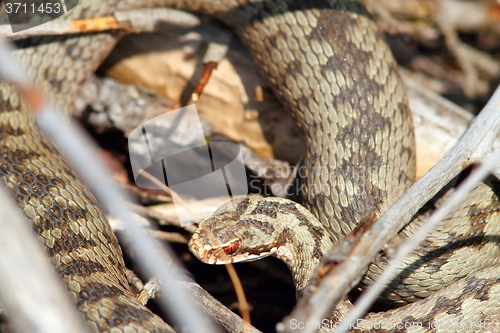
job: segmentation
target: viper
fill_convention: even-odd
[[[256,63],[286,109],[291,112],[307,145],[304,202],[311,213],[290,202],[273,201],[258,203],[243,200],[234,210],[223,210],[225,214],[283,220],[284,215],[297,219],[309,235],[306,247],[297,241],[299,232],[287,227],[278,239],[287,241],[297,252],[286,251],[276,242],[276,254],[283,254],[291,264],[299,291],[306,284],[311,265],[299,260],[300,256],[311,256],[313,265],[329,246],[349,232],[366,212],[380,201],[382,212],[407,189],[414,177],[414,147],[411,119],[396,64],[380,33],[360,1],[326,1],[148,0],[102,1],[83,0],[61,20],[77,19],[112,15],[113,11],[140,7],[169,6],[206,13],[217,17],[233,29],[248,47]],[[134,298],[126,281],[121,250],[107,220],[93,197],[47,139],[38,130],[29,111],[14,87],[2,82],[0,86],[1,135],[0,140],[0,175],[44,244],[53,263],[91,329],[96,332],[120,331],[171,332],[171,328]],[[104,33],[34,38],[18,41],[15,56],[27,69],[37,85],[62,109],[72,112],[72,102],[86,80],[113,48],[120,33]],[[496,245],[480,242],[471,250],[486,253],[492,258],[483,262],[486,269],[455,282],[457,273],[442,278],[449,298],[431,298],[423,308],[409,308],[402,312],[406,316],[437,318],[441,315],[464,315],[498,317],[496,273],[489,266],[495,267]],[[261,244],[251,249],[234,239],[227,243],[216,229],[198,232],[191,243],[193,251],[206,237],[213,243],[202,247],[211,251],[221,245],[225,255],[259,256],[266,251]],[[496,198],[490,185],[478,189],[480,199],[470,206],[477,216],[496,215]],[[487,238],[492,232],[492,224],[480,218],[481,223],[469,223],[462,229],[471,229],[479,239]],[[242,223],[247,229],[246,238],[256,238],[250,232],[251,222],[270,232],[279,227],[247,217]],[[443,243],[455,244],[471,233],[457,231],[456,236],[442,237],[431,245],[440,249]],[[419,258],[424,258],[422,269],[435,268],[436,264],[422,253]],[[443,255],[453,268],[455,250]],[[470,215],[464,215],[464,221],[471,221]],[[415,297],[425,296],[413,291]]]
[[[354,229],[363,217],[374,211],[381,214],[405,192],[413,181],[415,157],[412,124],[404,92],[395,63],[383,37],[360,2],[352,1],[300,2],[292,1],[279,7],[261,6],[269,13],[260,20],[252,19],[239,34],[247,42],[258,65],[271,83],[278,97],[293,116],[307,146],[303,167],[302,206],[292,201],[276,198],[255,199],[251,198],[239,199],[222,206],[210,217],[202,221],[189,243],[190,249],[197,258],[209,264],[223,264],[256,260],[271,255],[280,258],[290,267],[299,297],[311,277],[313,270],[325,252]],[[364,318],[364,325],[358,326],[352,331],[455,332],[461,329],[488,330],[488,324],[500,320],[497,270],[499,261],[498,182],[492,178],[474,190],[464,204],[447,218],[402,265],[402,271],[387,287],[380,299],[396,309],[385,312],[371,313]],[[371,265],[360,288],[370,284],[386,266],[388,259],[383,257]],[[423,218],[416,219],[398,234],[399,242],[411,237]],[[335,321],[343,318],[353,305],[346,299],[337,308]]]

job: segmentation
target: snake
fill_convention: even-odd
[[[309,235],[307,246],[296,241],[300,228],[280,234],[299,252],[290,252],[276,243],[276,249],[268,252],[289,259],[299,291],[307,282],[307,273],[326,249],[347,234],[365,213],[378,203],[382,212],[411,185],[414,175],[414,147],[410,114],[394,60],[379,31],[361,1],[336,0],[310,1],[275,0],[111,0],[103,1],[81,0],[75,8],[57,20],[81,19],[112,15],[114,11],[145,7],[168,6],[212,15],[231,27],[248,47],[256,63],[283,105],[292,115],[306,142],[304,202],[309,210],[304,210],[294,203],[268,200],[252,211],[253,203],[242,201],[235,211],[227,210],[223,213],[243,216],[258,215],[278,221],[285,214],[300,220],[296,226],[305,227],[304,236]],[[0,177],[29,220],[77,307],[93,332],[173,332],[171,327],[136,300],[127,283],[122,252],[105,216],[94,197],[59,153],[57,147],[46,138],[35,125],[34,118],[15,86],[0,81]],[[25,67],[37,86],[62,110],[73,112],[72,102],[86,80],[110,52],[123,33],[117,32],[24,38],[15,42],[18,49],[13,54]],[[462,313],[462,307],[477,316],[499,316],[491,310],[499,303],[493,291],[497,287],[495,271],[489,271],[486,262],[481,274],[459,280],[465,286],[454,288],[453,310],[437,306],[453,295],[427,303],[427,310],[407,310],[406,316],[435,318],[439,315]],[[495,206],[482,203],[496,201],[492,187],[486,185],[479,192],[480,199],[469,207],[480,216],[495,214]],[[234,256],[245,248],[244,242],[218,240],[224,254]],[[276,235],[277,226],[250,217],[242,222],[249,233],[251,221],[262,231]],[[489,223],[479,222],[470,227],[480,239],[490,235]],[[214,251],[216,244],[200,246],[199,258]],[[266,251],[263,245],[246,249],[258,258]],[[203,240],[204,231],[194,233],[191,250]],[[208,233],[212,242],[225,234]],[[471,301],[488,303],[488,311]],[[311,225],[315,216],[321,221]],[[418,300],[408,306],[420,305]],[[445,253],[442,257],[454,257]]]
[[[411,186],[415,176],[415,153],[412,119],[396,64],[382,35],[361,1],[333,1],[256,1],[251,14],[240,14],[241,5],[234,14],[244,27],[235,26],[236,32],[249,48],[254,59],[280,101],[291,114],[306,145],[300,192],[305,207],[290,200],[278,198],[238,198],[223,205],[211,216],[203,220],[189,242],[190,251],[205,264],[223,264],[253,261],[269,256],[278,257],[288,265],[299,297],[309,281],[315,268],[326,251],[344,238],[372,211],[381,214]],[[401,265],[401,273],[388,284],[379,301],[392,306],[393,310],[369,313],[351,332],[456,332],[461,330],[484,331],[499,329],[500,312],[499,253],[499,182],[491,177],[472,192],[465,203],[448,216]],[[382,256],[370,266],[359,288],[364,288],[375,280],[387,264],[388,259]],[[402,242],[413,234],[424,220],[422,216],[400,231],[396,241]],[[350,300],[344,300],[336,309],[334,321],[343,318],[352,307]],[[327,321],[325,328],[332,328],[334,323]]]

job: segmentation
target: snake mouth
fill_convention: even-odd
[[[227,254],[225,250],[223,250],[235,242],[231,241],[223,244],[212,245],[207,243],[203,243],[200,239],[191,238],[188,244],[189,249],[195,256],[199,260],[207,264],[216,265],[220,265],[234,263],[254,261],[276,254],[279,248],[275,247],[268,250],[257,253],[245,252],[240,252],[233,254]]]
[[[249,252],[236,255],[235,255],[230,259],[232,259],[231,263],[246,262],[254,261],[257,260],[276,254],[277,250],[277,247],[273,247],[275,248],[272,248],[268,251],[264,251],[260,253],[256,254],[257,253],[249,253]],[[227,264],[227,262],[225,263],[220,263],[223,264]]]
[[[269,251],[263,252],[258,254],[252,253],[243,253],[235,255],[229,255],[225,254],[221,247],[218,246],[207,252],[203,258],[197,258],[208,264],[217,265],[221,265],[234,263],[247,262],[258,260],[272,255],[277,252],[277,248],[274,248]]]

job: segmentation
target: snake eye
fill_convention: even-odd
[[[238,244],[234,242],[232,242],[227,246],[223,247],[224,252],[228,255],[231,255],[235,253],[238,249]]]

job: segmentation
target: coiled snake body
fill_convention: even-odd
[[[233,28],[249,47],[257,63],[285,107],[292,112],[307,143],[305,201],[308,207],[321,222],[314,227],[305,222],[313,217],[294,204],[272,201],[260,203],[262,207],[248,211],[256,203],[242,202],[236,212],[224,213],[242,216],[259,214],[270,219],[287,215],[299,220],[297,227],[305,227],[304,236],[310,235],[305,246],[297,242],[299,232],[281,232],[281,239],[301,250],[295,253],[317,260],[330,244],[349,232],[361,217],[382,199],[382,211],[402,194],[412,181],[414,172],[413,136],[410,117],[394,61],[369,15],[358,1],[325,1],[149,0],[99,1],[82,0],[78,6],[62,19],[70,19],[111,15],[113,10],[164,5],[205,12],[217,16]],[[74,300],[93,331],[168,332],[172,329],[134,299],[127,285],[121,251],[107,221],[92,196],[79,181],[54,148],[38,131],[15,89],[4,83],[0,83],[1,110],[0,165],[1,176],[32,223]],[[71,103],[84,81],[110,51],[117,39],[112,33],[30,39],[17,43],[21,48],[16,54],[42,89],[62,108],[71,110]],[[468,279],[460,280],[448,295],[454,301],[452,309],[444,307],[445,299],[433,299],[421,308],[410,308],[402,313],[415,318],[426,316],[431,321],[439,315],[476,316],[498,317],[498,294],[495,271],[486,269]],[[489,187],[483,185],[469,208],[478,216],[495,215],[496,199]],[[431,244],[436,248],[465,237],[469,228],[481,239],[496,231],[480,217],[475,224],[467,224],[453,238],[441,237]],[[292,264],[299,290],[306,284],[311,265],[291,252],[285,250],[276,243],[276,253],[285,255]],[[495,266],[496,244],[477,243],[491,259],[482,261],[485,267]],[[455,267],[454,250],[420,265],[424,271],[445,257]],[[263,221],[255,223],[263,233],[275,234],[277,227]],[[459,273],[442,278],[446,285]],[[240,222],[250,228],[253,217]],[[198,244],[203,238],[201,231],[193,242]],[[265,249],[252,248],[252,254]]]

